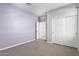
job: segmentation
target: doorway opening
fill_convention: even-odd
[[[42,40],[47,41],[46,37],[47,35],[46,36],[47,33],[47,29],[46,31],[47,26],[45,25],[47,25],[47,21],[45,20],[47,20],[46,16],[40,16],[37,22],[36,23],[36,39],[38,40]]]

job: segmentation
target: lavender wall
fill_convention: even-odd
[[[20,43],[31,40],[35,39],[35,22],[37,19],[37,17],[29,13],[19,9],[19,8],[16,7],[11,5],[12,4],[0,4],[0,48],[4,48],[15,44]]]

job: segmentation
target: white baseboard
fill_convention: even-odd
[[[16,44],[3,48],[0,49],[0,51],[1,51],[14,47],[27,43],[34,41],[36,39],[32,39],[34,40],[31,40],[24,42]]]

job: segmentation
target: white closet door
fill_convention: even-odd
[[[79,43],[77,36],[77,32],[78,28],[76,27],[78,26],[77,23],[78,25],[77,20],[77,11],[76,7],[72,6],[74,7],[70,7],[62,8],[53,12],[52,11],[52,15],[51,13],[53,19],[52,20],[52,42],[58,44],[64,45],[72,47],[74,47],[78,48],[79,46],[78,42]]]
[[[52,41],[53,43],[62,44],[63,46],[63,19],[61,18],[54,18],[54,20],[52,22]]]
[[[70,17],[65,17],[63,20],[63,44],[68,46],[75,47],[76,47],[75,44],[75,42],[76,44],[78,40],[77,39],[77,16],[68,16]]]
[[[54,32],[53,31],[52,37],[53,43],[55,43],[68,46],[73,47],[77,47],[76,43],[78,43],[77,40],[78,42],[77,35],[77,16],[71,16],[67,17],[64,17],[59,19],[55,19],[53,24],[53,28]]]

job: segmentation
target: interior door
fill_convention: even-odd
[[[78,33],[77,35],[78,29],[78,24],[77,20],[78,22],[77,15],[77,10],[76,6],[71,7],[73,6],[68,6],[57,10],[53,12],[52,12],[51,16],[52,14],[52,39],[53,43],[55,43],[68,46],[73,47],[74,47],[78,48],[79,46],[78,41],[79,43],[78,38]]]
[[[57,18],[52,19],[52,39],[53,43],[62,44],[62,46],[64,42],[63,41],[63,18],[55,17]]]
[[[77,15],[72,15],[74,16],[68,16],[63,19],[63,44],[68,46],[75,47],[76,47],[75,42],[76,44],[78,40],[77,39]]]
[[[46,21],[42,21],[44,22],[37,22],[37,39],[47,40],[46,39]]]
[[[58,19],[59,18],[55,18],[53,25],[52,23],[54,30],[53,34],[52,32],[52,37],[53,43],[55,43],[68,46],[73,47],[77,47],[77,45],[76,44],[78,40],[77,39],[77,16],[75,15],[71,16],[69,16]]]
[[[42,22],[40,22],[40,39],[42,39],[46,40],[46,22],[44,21]]]

